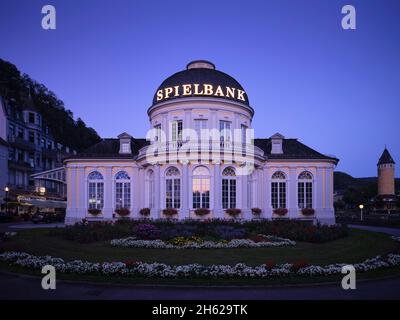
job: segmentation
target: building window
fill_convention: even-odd
[[[273,209],[282,208],[286,208],[286,175],[281,171],[277,171],[272,175],[271,190],[271,204]]]
[[[47,148],[48,150],[52,150],[53,149],[53,145],[51,141],[47,141]]]
[[[15,136],[15,125],[11,124],[9,126],[9,135],[11,136]]]
[[[181,120],[176,120],[171,122],[171,140],[175,142],[178,141],[182,141],[182,135],[183,125],[183,121]]]
[[[301,173],[300,173],[298,177],[298,207],[302,209],[305,208],[312,208],[312,204],[313,200],[312,198],[313,188],[312,178],[313,180],[312,174],[309,172],[305,171]]]
[[[35,142],[35,133],[33,131],[29,131],[29,133],[28,138],[30,143],[34,144]]]
[[[156,125],[154,126],[155,132],[154,141],[157,142],[161,141],[162,137],[161,136],[161,124]]]
[[[196,132],[197,136],[198,139],[201,140],[201,134],[202,130],[208,129],[207,128],[207,120],[205,119],[195,119],[194,122],[194,128]]]
[[[115,179],[115,209],[128,208],[130,208],[131,204],[131,183],[129,175],[125,171],[121,171],[116,174]]]
[[[247,126],[242,124],[241,127],[241,142],[242,144],[246,144],[247,135],[247,131],[248,127]]]
[[[28,115],[28,122],[32,124],[35,124],[35,114],[31,112],[29,112]]]
[[[130,148],[130,144],[128,143],[122,143],[122,153],[129,153],[131,151]]]
[[[149,208],[154,208],[154,190],[155,186],[154,181],[154,174],[153,170],[149,170],[147,173],[147,189],[148,199],[147,204]]]
[[[231,122],[229,121],[225,121],[221,120],[220,123],[220,139],[221,143],[230,142],[231,140]]]
[[[104,204],[104,186],[103,177],[101,173],[97,171],[92,171],[88,176],[88,208],[91,209],[102,209]]]
[[[180,173],[178,169],[174,167],[170,167],[166,172],[166,208],[180,208],[180,183],[181,185]]]
[[[192,191],[192,195],[193,207],[194,209],[201,208],[210,208],[210,181],[209,170],[205,167],[201,166],[196,168],[193,172]]]
[[[235,171],[233,168],[229,167],[223,170],[222,175],[223,176],[222,181],[222,205],[223,209],[234,208],[236,208],[236,176]]]
[[[23,139],[24,139],[24,132],[23,128],[21,128],[19,127],[17,131],[17,134],[18,138]]]

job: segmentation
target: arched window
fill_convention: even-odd
[[[312,198],[313,188],[313,183],[312,181],[313,177],[311,173],[307,171],[304,171],[298,175],[298,207],[302,209],[305,208],[312,208],[312,204],[313,200]]]
[[[194,209],[199,208],[210,208],[210,180],[209,171],[206,167],[200,166],[195,168],[193,172],[192,192],[193,206]]]
[[[129,209],[131,205],[131,183],[130,178],[127,172],[125,171],[119,171],[115,176],[115,209],[119,209],[124,208]]]
[[[180,187],[181,183],[180,174],[179,170],[175,167],[170,167],[166,172],[166,208],[180,208]]]
[[[102,209],[104,204],[104,184],[103,177],[101,173],[97,171],[92,171],[88,176],[88,208],[91,209]]]
[[[223,170],[222,175],[222,205],[223,209],[234,208],[236,208],[236,174],[234,169],[230,167],[228,167]]]
[[[281,171],[277,171],[272,175],[271,188],[271,204],[273,209],[282,208],[286,208],[286,174]]]
[[[147,173],[147,185],[148,199],[147,204],[149,208],[154,208],[154,174],[153,170],[149,170]]]

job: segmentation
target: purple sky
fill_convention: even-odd
[[[228,1],[132,1],[112,0],[72,1],[2,0],[0,7],[0,57],[13,63],[20,69],[55,92],[76,117],[81,117],[103,137],[115,137],[124,130],[136,137],[144,137],[148,127],[147,109],[150,105],[156,88],[169,75],[184,68],[189,61],[196,59],[207,59],[215,63],[217,68],[233,76],[243,85],[256,112],[253,123],[256,137],[268,137],[276,132],[297,139],[323,153],[334,154],[341,160],[337,169],[358,176],[376,176],[376,164],[385,144],[400,167],[400,1],[375,0],[349,1],[324,0]],[[41,28],[41,7],[46,4],[54,4],[57,10],[57,30],[47,32]],[[357,30],[342,30],[341,25],[341,7],[346,4],[353,4],[357,11]]]

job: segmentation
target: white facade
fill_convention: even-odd
[[[210,63],[201,61],[189,64],[187,70],[180,73],[186,76],[185,72],[205,73],[203,83],[187,83],[160,87],[148,112],[150,123],[149,129],[154,129],[148,136],[150,143],[143,143],[143,139],[135,139],[124,133],[116,139],[107,139],[100,143],[104,154],[90,149],[82,156],[71,157],[65,161],[68,200],[66,223],[72,224],[83,219],[98,220],[108,220],[118,218],[117,208],[129,209],[129,218],[141,218],[140,212],[141,208],[150,208],[152,219],[165,218],[164,209],[174,207],[177,211],[175,218],[186,219],[233,218],[225,210],[236,208],[242,210],[236,218],[243,219],[263,218],[300,219],[313,220],[325,224],[335,223],[333,203],[333,171],[338,159],[323,155],[306,147],[295,139],[286,139],[278,133],[269,139],[256,139],[253,145],[251,136],[252,120],[254,113],[242,88],[235,88],[236,83],[207,84],[207,74],[213,74],[214,66]],[[310,157],[305,157],[303,152],[297,156],[293,151],[301,147],[310,152]],[[209,213],[205,215],[196,215],[197,208],[209,209]],[[314,214],[304,215],[304,208],[313,209]],[[252,208],[261,208],[261,214],[253,215]],[[279,209],[287,209],[287,214],[277,215]],[[89,209],[99,209],[95,216]],[[165,81],[173,82],[175,75]],[[235,81],[226,75],[228,81]],[[243,171],[249,165],[251,170]]]

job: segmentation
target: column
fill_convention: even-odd
[[[109,166],[105,168],[104,191],[104,200],[103,217],[106,219],[112,219],[113,211],[113,206],[112,202],[113,196],[113,189],[112,168],[113,167]]]
[[[160,199],[161,201],[160,187],[161,183],[160,170],[160,165],[155,163],[154,168],[154,207],[151,211],[151,219],[155,219],[159,218],[160,214],[161,206]]]
[[[238,208],[242,208],[242,211],[243,219],[248,220],[252,218],[251,208],[249,208],[248,197],[248,192],[250,177],[247,173],[239,177],[239,178],[241,182],[241,188],[240,192],[239,197],[241,197],[241,206]]]
[[[297,176],[296,169],[295,167],[291,167],[290,169],[289,167],[289,177],[287,181],[287,196],[288,214],[289,218],[296,218],[300,215],[298,214],[297,193]]]
[[[214,201],[213,214],[213,218],[223,219],[224,216],[223,213],[221,201],[221,178],[220,167],[220,163],[218,162],[219,163],[214,163],[213,168],[214,166]]]
[[[131,215],[130,213],[131,218],[136,217],[138,217],[138,214],[141,207],[140,206],[141,195],[144,191],[144,177],[140,174],[142,170],[140,170],[138,166],[134,166],[133,169],[133,176],[132,174],[133,184],[131,181],[131,209],[130,207]],[[138,183],[140,180],[140,184]]]
[[[182,166],[182,179],[181,192],[182,190],[181,199],[181,207],[179,211],[179,220],[187,218],[189,218],[189,203],[190,189],[188,169],[188,163],[189,162],[185,161]]]
[[[76,198],[77,203],[76,208],[77,206],[77,216],[81,219],[83,219],[86,215],[87,210],[86,199],[86,195],[87,191],[86,190],[87,186],[85,176],[85,169],[84,167],[81,167],[77,168],[77,189],[76,187],[77,200]]]

